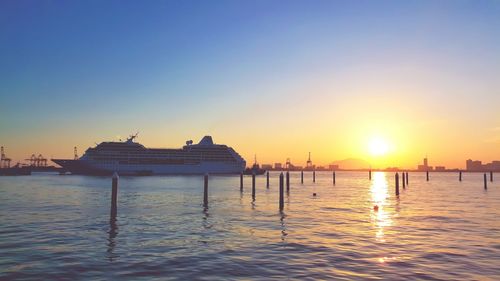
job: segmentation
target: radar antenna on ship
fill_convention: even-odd
[[[130,135],[126,142],[129,143],[133,142],[134,139],[137,138],[139,132],[136,132],[136,134]]]

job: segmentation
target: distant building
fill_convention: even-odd
[[[270,164],[263,164],[262,163],[261,168],[267,170],[271,170],[272,169],[272,165]]]
[[[445,169],[446,171],[445,166],[436,166],[435,169],[435,171],[445,171]]]
[[[491,163],[483,165],[485,166],[487,170],[494,171],[500,171],[500,161],[492,161]]]
[[[275,163],[274,165],[274,169],[279,170],[283,169],[282,168],[282,164],[280,163]]]
[[[336,165],[332,164],[330,165],[329,166],[329,170],[338,170],[339,169],[339,165]]]
[[[467,160],[466,161],[466,170],[469,171],[500,171],[500,161],[497,160],[487,164],[482,164],[482,162],[477,160],[476,161],[469,159]]]
[[[418,165],[417,168],[418,171],[432,171],[433,169],[433,167],[428,165],[428,159],[426,156],[423,160],[423,165]]]

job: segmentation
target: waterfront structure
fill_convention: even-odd
[[[433,167],[428,165],[428,159],[426,156],[423,160],[423,164],[422,165],[418,165],[417,170],[420,171],[432,171],[433,169]]]
[[[263,169],[268,170],[272,170],[272,164],[262,164],[261,167]]]
[[[446,170],[445,166],[436,166],[435,169],[435,171],[441,171],[441,172]]]
[[[482,161],[468,159],[467,161],[466,159],[466,170],[469,171],[500,171],[500,161],[498,160],[492,161],[491,163],[483,164],[482,165]]]
[[[329,170],[338,170],[339,169],[339,165],[334,164],[330,164],[329,166]]]
[[[77,174],[110,174],[117,172],[122,175],[184,174],[234,174],[243,172],[246,166],[246,162],[235,150],[228,146],[214,143],[211,136],[205,136],[198,144],[194,144],[191,140],[186,142],[186,145],[179,149],[167,149],[147,148],[140,144],[134,141],[137,135],[133,135],[123,142],[102,142],[95,147],[87,149],[83,156],[77,159],[51,159],[56,163],[69,172]]]

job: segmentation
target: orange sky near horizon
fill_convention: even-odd
[[[392,108],[393,110],[373,109],[373,102],[367,101],[362,103],[356,102],[357,106],[347,103],[334,112],[328,110],[311,112],[306,118],[295,120],[270,120],[248,128],[234,121],[217,124],[212,121],[210,130],[188,129],[194,125],[180,120],[177,124],[169,124],[162,128],[147,126],[140,131],[137,141],[148,147],[180,147],[189,139],[193,139],[196,144],[203,135],[212,135],[215,142],[230,145],[245,158],[248,164],[252,164],[255,153],[260,164],[284,163],[288,157],[296,165],[305,165],[308,156],[308,152],[312,152],[312,159],[315,165],[327,165],[333,161],[349,158],[358,158],[368,161],[373,168],[398,167],[412,169],[422,162],[422,158],[428,155],[430,166],[443,165],[449,168],[465,168],[465,160],[470,158],[487,162],[500,159],[499,130],[492,121],[489,130],[462,122],[451,122],[443,118],[419,119],[420,113],[415,105],[411,108],[406,108],[400,103],[379,101],[379,108]],[[127,136],[127,129],[113,130],[106,132],[95,132],[90,123],[85,126],[69,127],[52,126],[51,131],[34,138],[21,135],[17,138],[3,143],[7,155],[17,161],[27,158],[33,153],[42,153],[45,157],[56,158],[72,158],[73,146],[77,146],[80,155],[89,147],[103,141],[123,139]],[[373,155],[370,151],[370,143],[374,138],[383,139],[389,148],[385,155]],[[68,132],[60,135],[61,130]],[[343,107],[347,112],[341,112]],[[128,129],[131,133],[136,130]]]

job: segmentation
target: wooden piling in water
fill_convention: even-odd
[[[208,205],[208,174],[205,174],[204,177],[204,200],[203,202],[205,207],[209,206]]]
[[[459,171],[459,180],[461,183],[462,179],[462,171]]]
[[[301,184],[305,183],[304,182],[304,173],[302,169],[301,174]]]
[[[409,175],[407,171],[406,174],[406,185],[409,186]]]
[[[369,180],[373,179],[372,178],[372,172],[373,171],[369,170]]]
[[[252,199],[255,200],[255,173],[252,173]]]
[[[333,180],[332,178],[333,182],[334,187],[336,183],[336,175],[334,170],[332,176]]]
[[[490,171],[490,182],[493,182],[493,171]]]
[[[429,181],[429,172],[427,169],[426,174],[426,181]]]
[[[488,174],[484,173],[484,190],[487,190],[487,175]]]
[[[282,211],[284,206],[284,196],[283,191],[284,193],[283,178],[283,174],[281,171],[279,178],[279,207],[280,211]]]
[[[267,171],[266,178],[266,188],[269,188],[269,171]]]
[[[316,179],[315,170],[313,170],[313,171],[313,182],[314,184]]]
[[[396,196],[399,196],[399,175],[397,172],[395,175],[395,192]]]
[[[405,177],[406,179],[405,174],[405,172],[402,172],[402,180],[403,188],[404,190],[406,186],[406,182]]]
[[[290,189],[290,175],[288,170],[286,173],[286,187],[287,193]]]
[[[240,173],[240,191],[243,191],[243,173]]]
[[[117,201],[118,183],[119,175],[115,172],[112,177],[112,185],[111,202],[111,206],[110,215],[112,219],[116,218],[117,212]]]

